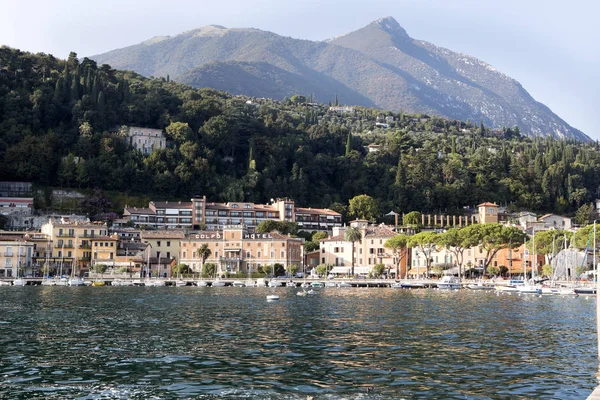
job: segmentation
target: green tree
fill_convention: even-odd
[[[350,215],[360,219],[370,220],[368,221],[374,220],[379,213],[378,207],[376,201],[370,196],[364,194],[353,197],[349,202],[349,208],[348,208]]]
[[[202,265],[202,277],[207,278],[212,278],[216,276],[217,266],[215,263],[207,263]]]
[[[362,240],[362,235],[361,231],[357,228],[353,227],[349,227],[345,229],[344,236],[344,240],[352,243],[352,256],[351,271],[351,275],[354,276],[355,258],[355,242]]]
[[[488,274],[494,276],[498,276],[500,273],[500,268],[492,265],[493,266],[489,266],[487,269]]]
[[[594,219],[595,215],[595,211],[594,207],[591,203],[589,204],[583,204],[577,211],[574,219],[577,224],[581,226],[585,225],[589,223]]]
[[[384,247],[392,250],[393,251],[396,267],[396,279],[400,279],[400,267],[402,260],[406,257],[407,253],[407,245],[409,237],[404,234],[399,234],[386,240]]]
[[[417,227],[421,226],[421,213],[417,211],[412,211],[404,215],[403,221],[404,225],[414,226]]]
[[[298,265],[294,264],[293,264],[286,266],[286,272],[289,277],[293,276],[297,273],[299,269]]]
[[[525,238],[525,233],[518,228],[514,227],[506,226],[496,223],[487,223],[483,224],[474,224],[463,228],[465,236],[474,241],[485,251],[484,264],[484,273],[495,256],[501,249],[509,248],[516,249],[522,244]]]
[[[374,265],[371,272],[373,277],[377,278],[384,274],[385,270],[385,265],[380,263],[375,265]]]
[[[476,237],[468,235],[468,232],[462,228],[455,228],[449,228],[446,232],[440,234],[438,238],[438,244],[447,249],[455,256],[456,264],[458,267],[458,272],[459,278],[462,277],[462,268],[464,256],[464,251],[468,248],[475,247],[478,243]]]
[[[207,271],[205,271],[205,261],[211,256],[212,252],[209,247],[208,244],[204,243],[200,245],[200,246],[196,251],[196,253],[197,257],[201,259],[201,273],[203,277],[205,276]],[[211,276],[211,273],[207,275]]]
[[[328,266],[324,264],[322,264],[316,267],[316,271],[317,275],[322,276],[320,277],[326,276],[328,268]]]
[[[417,259],[419,259],[421,254],[422,254],[425,260],[426,268],[426,276],[429,277],[430,271],[430,267],[433,260],[431,256],[432,252],[436,250],[438,241],[439,234],[429,231],[421,232],[412,236],[410,236],[407,242],[407,246],[410,248],[414,248],[418,249],[417,255]]]
[[[544,264],[542,268],[542,275],[549,278],[553,276],[553,269],[552,265],[548,264]]]

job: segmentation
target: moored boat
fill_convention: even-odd
[[[467,285],[466,287],[471,290],[477,290],[486,291],[492,290],[496,289],[492,286],[486,285],[481,282],[476,282],[478,283],[472,283]]]
[[[85,284],[84,280],[80,277],[73,277],[69,279],[68,284],[70,286],[85,286]]]
[[[12,283],[13,286],[25,286],[27,282],[22,278],[16,278]]]
[[[246,283],[245,282],[236,280],[231,284],[235,287],[245,287],[246,285]]]
[[[454,290],[461,289],[462,285],[460,279],[456,277],[449,275],[445,275],[447,276],[443,276],[441,280],[437,283],[437,287],[440,289],[447,290]]]
[[[277,295],[267,295],[267,301],[277,301],[281,298]]]

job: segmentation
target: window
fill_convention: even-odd
[[[166,243],[167,248],[168,247],[170,247],[170,243],[172,242],[168,241]]]
[[[185,258],[183,259],[187,258],[187,252],[185,251],[183,251],[182,258]]]
[[[112,260],[113,258],[113,252],[110,252],[109,258]]]
[[[322,264],[326,263],[325,262],[325,258],[323,256],[322,260]]]
[[[247,204],[243,207],[246,209],[250,209],[253,207],[251,205]]]
[[[233,204],[232,203],[231,208],[239,208],[238,204]]]
[[[161,245],[161,241],[157,241],[157,246],[160,247]]]
[[[261,257],[261,253],[259,250],[257,253],[257,257],[260,258]]]
[[[167,254],[167,258],[171,258],[170,252],[165,253]]]

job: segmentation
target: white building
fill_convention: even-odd
[[[129,127],[128,134],[128,144],[136,149],[146,155],[150,154],[153,150],[166,148],[166,137],[161,129],[157,129],[138,127]]]
[[[570,230],[572,227],[572,223],[571,218],[565,217],[560,216],[552,214],[546,214],[538,219],[539,222],[543,222],[546,229],[559,229]]]

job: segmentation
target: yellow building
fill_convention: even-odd
[[[170,230],[157,230],[155,231],[141,231],[140,236],[141,243],[148,244],[145,254],[146,262],[145,271],[143,271],[142,276],[146,276],[151,274],[151,276],[170,277],[172,265],[176,265],[178,261],[180,249],[180,241],[186,237],[184,231]]]
[[[498,206],[494,203],[486,202],[478,205],[478,220],[480,224],[487,223],[498,223]]]
[[[109,268],[113,268],[116,266],[117,258],[117,249],[118,239],[117,235],[111,236],[101,236],[90,238],[92,258],[92,270],[95,265],[100,264],[106,265]]]
[[[21,238],[10,236],[0,236],[0,278],[5,277],[12,277],[23,276],[31,273],[33,250],[34,244]]]
[[[197,273],[201,272],[202,261],[197,252],[203,244],[207,244],[211,252],[205,262],[217,264],[217,274],[232,273],[248,274],[258,272],[260,267],[280,264],[286,267],[292,265],[302,266],[302,239],[294,238],[274,232],[261,234],[257,233],[249,233],[245,226],[237,225],[230,225],[219,231],[205,231],[190,235],[181,241],[180,254],[180,262],[189,265],[193,272]]]
[[[51,220],[48,223],[43,225],[41,229],[41,233],[45,234],[52,244],[52,251],[48,262],[52,271],[55,273],[69,274],[73,273],[77,275],[84,271],[89,270],[92,256],[92,239],[107,235],[107,228],[106,224],[100,222],[94,223],[65,222],[57,223]],[[71,270],[75,267],[75,271]]]

